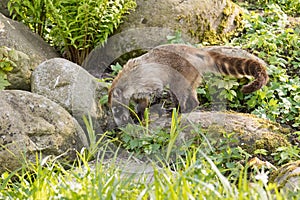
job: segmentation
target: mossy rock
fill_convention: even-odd
[[[230,36],[241,30],[243,26],[242,19],[242,10],[235,4],[229,0],[220,1],[218,0],[203,0],[199,2],[198,0],[188,0],[190,1],[174,0],[159,1],[153,0],[137,0],[137,7],[135,11],[131,13],[120,27],[118,31],[121,32],[125,30],[151,27],[155,27],[168,28],[172,30],[180,30],[185,35],[187,35],[194,40],[189,42],[199,42],[208,41],[211,43],[219,43],[216,41],[224,41]],[[147,38],[147,32],[143,38]]]
[[[298,192],[299,195],[300,187],[300,160],[292,162],[286,164],[282,166],[277,170],[272,173],[270,177],[270,182],[276,183],[277,184],[279,188],[284,190],[284,192]]]
[[[199,146],[202,140],[204,135],[213,145],[217,145],[221,139],[223,145],[228,141],[228,146],[239,146],[251,154],[258,149],[264,149],[268,151],[268,155],[271,155],[279,147],[286,146],[290,146],[286,136],[290,131],[289,129],[281,127],[278,123],[272,122],[268,120],[259,118],[253,115],[233,112],[193,112],[186,114],[182,114],[179,128],[180,132],[177,139],[177,145],[180,146],[184,144],[188,141],[193,140],[200,137]],[[162,127],[168,131],[171,126],[171,118],[163,117],[150,124],[150,128],[154,129],[158,127]]]

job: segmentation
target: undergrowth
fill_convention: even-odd
[[[148,165],[151,169],[151,173],[139,174],[136,176],[132,173],[123,170],[126,165],[126,160],[121,165],[113,157],[109,163],[100,155],[97,156],[97,161],[93,164],[89,163],[84,154],[78,154],[78,160],[67,170],[57,161],[37,156],[35,163],[28,163],[18,170],[10,173],[6,172],[1,175],[0,182],[0,198],[5,199],[106,199],[194,199],[266,199],[297,199],[299,195],[291,193],[287,194],[279,191],[273,183],[267,183],[266,177],[269,171],[262,169],[254,169],[250,178],[247,171],[251,168],[246,165],[237,169],[238,174],[237,178],[233,181],[223,175],[219,169],[212,157],[205,154],[199,147],[191,151],[186,152],[186,157],[182,158],[180,167],[174,166],[171,168],[165,165],[160,166],[151,163]],[[135,170],[132,172],[139,172]]]
[[[62,54],[66,58],[76,63],[81,64],[89,53],[97,46],[104,44],[107,39],[122,22],[124,16],[135,8],[136,4],[134,0],[120,0],[116,1],[110,0],[36,0],[9,0],[8,6],[10,13],[14,19],[21,21],[51,44],[55,46]]]
[[[267,69],[270,79],[268,85],[253,93],[245,95],[239,91],[241,85],[245,84],[245,80],[241,80],[239,85],[235,79],[229,77],[218,79],[211,77],[205,78],[206,82],[203,88],[198,89],[199,99],[205,104],[212,102],[212,97],[216,100],[227,101],[225,108],[254,114],[260,117],[265,118],[290,126],[299,132],[300,118],[299,114],[300,110],[300,81],[299,77],[300,57],[300,24],[293,24],[288,17],[283,11],[281,7],[276,4],[269,4],[264,7],[263,12],[257,12],[252,11],[244,16],[246,28],[240,37],[233,38],[230,42],[224,45],[238,46],[251,52],[259,57],[267,63]]]

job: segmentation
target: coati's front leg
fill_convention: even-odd
[[[149,105],[149,100],[146,98],[141,98],[143,99],[138,99],[136,100],[137,106],[137,114],[139,118],[141,121],[144,120],[144,114],[146,109]]]
[[[197,96],[196,96],[191,92],[187,98],[184,102],[182,107],[181,108],[181,112],[183,113],[187,113],[193,111],[199,104],[199,100],[198,102]]]
[[[139,118],[141,121],[145,120],[145,114],[146,108],[149,108],[149,113],[147,114],[150,114],[150,119],[152,116],[153,115],[158,115],[156,116],[161,117],[164,113],[164,111],[162,107],[162,104],[160,103],[152,105],[150,105],[150,103],[149,99],[145,98],[144,99],[140,99],[135,102],[139,105],[137,105],[137,114]]]
[[[173,82],[175,83],[171,85],[171,91],[175,96],[177,100],[179,105],[176,105],[178,106],[181,113],[187,113],[193,111],[199,104],[199,102],[197,96],[196,89],[198,85],[197,84],[193,85],[192,85],[184,79],[180,80],[182,81]]]

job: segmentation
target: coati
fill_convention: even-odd
[[[174,94],[179,104],[180,109],[183,113],[192,111],[199,103],[197,97],[196,88],[201,84],[203,73],[211,72],[216,74],[229,75],[238,78],[250,76],[256,78],[251,82],[241,88],[242,93],[250,93],[259,89],[267,83],[268,77],[265,67],[259,62],[253,59],[242,58],[238,57],[233,57],[213,51],[207,51],[191,46],[179,44],[168,44],[159,46],[154,48],[147,53],[139,57],[129,60],[125,65],[122,70],[113,81],[109,93],[109,104],[112,110],[116,124],[120,126],[132,122],[128,109],[130,100],[133,99],[138,105],[138,113],[143,114],[146,107],[148,106],[150,98],[161,94],[165,87],[169,87],[170,91]]]

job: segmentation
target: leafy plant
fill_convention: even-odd
[[[241,88],[239,83],[238,83],[237,79],[227,76],[220,76],[212,74],[205,74],[203,80],[203,87],[198,88],[197,90],[198,96],[200,100],[200,106],[202,107],[206,107],[215,106],[217,107],[213,109],[220,109],[233,108],[237,108],[241,107],[241,102],[243,98],[243,94],[240,92],[238,88]]]
[[[234,2],[244,5],[246,4],[246,8],[247,7],[251,9],[263,9],[269,6],[270,5],[275,4],[277,5],[286,13],[293,16],[299,16],[300,12],[300,2],[296,0],[253,0],[243,1],[243,3],[240,1],[235,0]]]
[[[48,34],[47,26],[49,25],[50,21],[48,20],[49,14],[48,6],[51,1],[52,0],[32,0],[34,1],[27,0],[21,1],[23,0],[10,0],[8,3],[8,8],[10,11],[10,15],[14,18],[22,22],[26,25],[36,33],[45,38],[47,33]]]
[[[89,53],[93,49],[98,45],[102,45],[106,41],[108,37],[119,25],[122,21],[123,16],[136,7],[135,0],[120,0],[116,1],[112,0],[53,0],[39,0],[35,1],[27,0],[10,0],[9,5],[10,13],[16,18],[22,21],[32,29],[61,50],[64,56],[74,62],[81,64]]]
[[[0,178],[0,199],[91,199],[95,198],[108,199],[191,199],[205,198],[208,199],[214,198],[233,199],[260,199],[267,196],[270,199],[298,199],[299,193],[287,195],[279,192],[277,187],[273,184],[267,182],[268,176],[268,172],[263,169],[254,171],[249,177],[247,164],[235,161],[241,159],[246,160],[251,156],[238,147],[234,148],[225,145],[218,149],[214,144],[207,149],[202,146],[186,149],[184,156],[179,156],[180,164],[175,164],[170,167],[163,163],[157,164],[154,162],[150,165],[152,170],[147,169],[147,173],[141,173],[127,174],[127,170],[123,168],[134,161],[130,160],[121,162],[116,159],[117,152],[109,162],[102,157],[95,163],[89,163],[89,157],[83,152],[78,154],[78,159],[67,169],[64,168],[65,165],[56,160],[51,160],[47,157],[43,159],[39,159],[43,156],[37,156],[35,163],[27,162],[26,159],[22,168],[13,172],[4,172]],[[92,124],[88,118],[84,118],[87,125],[87,130],[91,133],[92,143],[96,144]],[[178,123],[174,123],[174,134],[178,129]],[[131,169],[141,169],[135,166]],[[152,181],[147,181],[150,176]],[[175,116],[174,121],[179,120]],[[226,137],[230,139],[230,134]]]
[[[111,68],[113,72],[112,71],[112,75],[116,76],[122,69],[122,66],[118,63],[114,64],[116,65],[111,65]]]
[[[283,164],[287,163],[291,160],[299,160],[300,158],[300,148],[299,148],[296,146],[291,146],[287,147],[281,147],[277,149],[275,153],[271,154],[274,156],[274,160],[279,164]]]
[[[177,139],[178,135],[180,132],[180,119],[181,119],[179,115],[178,111],[176,111],[176,108],[173,108],[171,121],[170,134],[168,142],[169,141],[167,148],[166,159],[167,160],[169,160],[172,150],[173,147],[174,149],[174,145]]]
[[[6,73],[13,70],[13,67],[14,63],[8,59],[3,57],[4,58],[0,58],[0,90],[6,89],[4,88],[10,85],[10,84],[7,79],[7,75]]]
[[[162,153],[162,149],[165,147],[169,140],[169,135],[165,131],[161,130],[150,131],[150,130],[143,126],[139,125],[134,125],[128,124],[127,126],[121,129],[122,133],[120,133],[120,137],[122,142],[123,142],[123,147],[128,150],[133,151],[137,154],[145,154],[147,155],[160,154]]]
[[[1,175],[0,180],[0,198],[3,199],[176,199],[230,199],[261,199],[268,196],[268,199],[287,199],[287,195],[279,192],[275,185],[270,183],[264,184],[256,180],[249,180],[246,167],[239,170],[240,175],[237,184],[232,182],[220,172],[218,168],[214,163],[211,156],[204,154],[200,148],[190,153],[189,159],[182,159],[184,167],[174,170],[166,166],[159,166],[153,163],[152,166],[152,171],[148,170],[146,174],[138,173],[131,175],[127,174],[124,170],[125,161],[124,165],[120,164],[116,161],[112,161],[108,166],[103,164],[105,160],[99,160],[99,163],[93,165],[86,160],[84,156],[79,154],[76,164],[66,170],[61,163],[47,159],[39,159],[34,163],[25,163],[21,169],[13,172],[6,172]],[[296,193],[288,199],[296,199],[300,195]],[[195,159],[197,154],[201,154],[200,159]],[[150,176],[151,174],[151,181],[146,181]]]
[[[149,116],[150,114],[147,108],[145,114],[144,120],[139,125],[129,124],[125,127],[121,128],[120,136],[123,147],[138,154],[155,155],[164,160],[168,161],[170,157],[174,152],[178,153],[179,151],[176,149],[174,149],[177,137],[180,132],[182,128],[180,125],[180,117],[178,111],[174,108],[173,108],[171,121],[170,130],[166,130],[163,128],[158,128],[153,130],[149,128],[150,120]]]
[[[247,107],[253,114],[276,121],[290,125],[299,130],[299,112],[300,106],[299,102],[300,88],[299,71],[298,69],[300,65],[299,55],[300,49],[300,39],[299,30],[297,27],[293,27],[289,21],[287,16],[278,5],[271,4],[265,7],[264,16],[253,12],[245,16],[247,24],[246,28],[246,32],[243,36],[232,41],[233,45],[237,44],[249,49],[255,49],[254,53],[255,53],[269,64],[267,68],[270,79],[268,86],[252,94],[245,96]]]
[[[86,127],[87,137],[89,144],[88,148],[87,149],[87,160],[91,160],[97,153],[99,151],[100,145],[100,143],[103,147],[105,142],[106,133],[101,134],[100,136],[96,134],[93,128],[93,122],[91,116],[85,117],[87,116],[83,116],[83,121]]]

